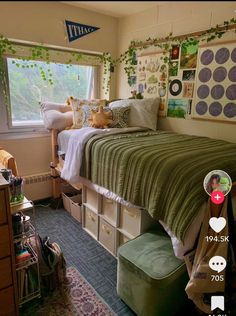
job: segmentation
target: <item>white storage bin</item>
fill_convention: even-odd
[[[141,232],[141,210],[136,208],[130,207],[128,207],[123,205],[121,206],[120,219],[120,228],[128,233],[128,234],[133,236],[134,237],[138,236]]]
[[[100,209],[101,198],[100,194],[99,194],[95,191],[90,189],[90,188],[84,186],[83,189],[85,190],[84,194],[85,198],[85,205],[92,209],[94,212],[99,213]]]
[[[117,227],[118,221],[118,207],[119,207],[117,202],[102,196],[101,214],[103,215],[104,219],[108,221],[111,225]]]
[[[111,226],[111,225],[101,218],[100,217],[99,232],[99,240],[101,244],[113,254],[115,255],[115,230],[116,232],[115,228]]]
[[[82,194],[80,194],[72,195],[68,193],[63,193],[62,191],[62,196],[64,208],[71,214],[72,212],[72,207],[73,209],[76,204],[81,204],[82,202]]]
[[[85,230],[90,234],[96,239],[97,239],[98,235],[98,215],[91,210],[87,207],[84,207],[84,223],[83,225]]]
[[[62,192],[62,196],[64,209],[70,213],[71,213],[70,202],[70,197],[66,194]]]
[[[81,205],[77,203],[71,202],[71,214],[77,221],[81,223],[82,221],[82,207]]]

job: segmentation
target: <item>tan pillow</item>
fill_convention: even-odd
[[[90,100],[82,99],[73,99],[71,103],[72,103],[73,117],[73,124],[72,128],[77,129],[82,127],[83,125],[83,117],[82,106],[86,105],[89,106],[100,106],[104,107],[106,103],[106,100],[100,99],[94,99]]]

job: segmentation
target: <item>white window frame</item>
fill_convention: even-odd
[[[2,86],[0,86],[0,138],[5,139],[3,138],[12,138],[15,134],[16,138],[21,137],[19,136],[26,137],[36,136],[49,135],[49,131],[45,128],[43,123],[35,124],[30,124],[27,127],[27,123],[23,125],[20,123],[18,127],[15,123],[13,127],[12,122],[12,118],[10,113],[11,109],[11,105],[6,106],[6,100],[4,99],[3,90]],[[100,98],[100,87],[101,79],[100,81],[101,70],[101,66],[95,66],[94,77],[95,75],[94,83],[94,87],[95,97]],[[17,55],[11,56],[5,56],[4,60],[5,68],[5,72],[7,83],[7,92],[9,101],[10,103],[10,97],[9,82],[7,64],[7,58],[17,58],[21,57]],[[62,49],[57,49],[58,51],[66,53],[70,52],[70,50]],[[73,63],[76,65],[81,65],[86,66],[81,63]],[[31,45],[25,45],[29,47],[33,45]],[[55,50],[54,47],[50,49]],[[53,59],[52,62],[56,62]],[[91,64],[87,66],[92,66]],[[64,62],[59,62],[62,63]]]

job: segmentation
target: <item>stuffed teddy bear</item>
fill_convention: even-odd
[[[103,108],[103,106],[99,106],[99,107],[98,111],[93,109],[91,110],[91,114],[88,120],[90,126],[95,128],[99,128],[104,129],[102,128],[107,128],[110,126],[108,125],[112,123],[112,113],[111,111],[105,112]]]

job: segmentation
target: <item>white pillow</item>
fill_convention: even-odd
[[[66,104],[50,102],[45,102],[41,103],[41,109],[42,113],[49,110],[56,110],[63,113],[69,111],[71,111],[71,107]]]
[[[157,120],[159,108],[159,98],[149,98],[145,99],[128,99],[111,102],[109,105],[110,108],[122,107],[126,106],[130,106],[130,112],[129,116],[128,125],[131,127],[141,127],[148,128],[154,130],[158,129],[157,128]]]
[[[49,102],[45,102],[41,104],[41,111],[45,127],[50,130],[52,129],[56,129],[60,131],[66,129],[64,128],[68,127],[72,126],[73,122],[73,112],[71,111],[71,107],[64,104]]]
[[[59,130],[59,131],[63,130],[68,127],[71,127],[73,123],[73,112],[71,111],[63,113],[60,112],[56,110],[48,110],[43,113],[43,118],[45,127],[50,130],[53,129]]]

